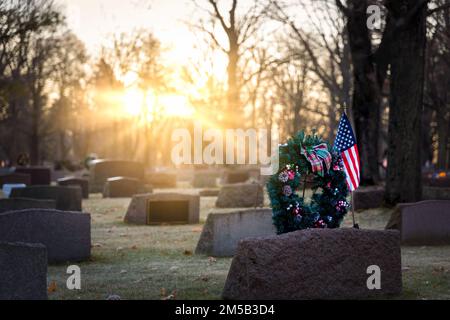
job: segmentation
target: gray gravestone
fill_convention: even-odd
[[[230,211],[223,210],[211,212],[208,216],[196,248],[196,254],[205,254],[211,256],[231,256],[235,254],[239,241],[248,238],[273,235],[277,233],[272,221],[272,209],[246,209],[248,210]]]
[[[105,184],[103,192],[103,197],[106,198],[131,197],[138,193],[142,190],[143,186],[140,180],[132,178],[124,177],[114,177],[112,178],[108,178]]]
[[[432,187],[423,187],[423,194],[422,199],[425,200],[450,200],[450,188]]]
[[[195,188],[213,188],[217,186],[218,173],[217,171],[207,170],[195,170],[194,175],[192,181],[192,186]]]
[[[78,186],[80,187],[82,191],[82,195],[84,199],[88,199],[89,197],[89,180],[87,179],[72,177],[65,177],[57,180],[59,186]]]
[[[202,197],[217,197],[219,195],[220,191],[220,189],[212,188],[214,189],[204,189],[199,191],[199,195]]]
[[[14,242],[41,243],[47,247],[48,259],[50,263],[61,263],[69,261],[83,261],[90,258],[91,242],[91,221],[90,214],[76,212],[72,212],[42,209],[27,209],[29,210],[11,211],[0,214],[0,242]]]
[[[90,165],[90,177],[89,186],[91,192],[103,192],[105,184],[108,178],[117,177],[127,177],[137,179],[144,183],[145,168],[143,164],[139,162],[131,161],[105,160],[93,160]]]
[[[30,175],[31,186],[32,185],[50,185],[51,181],[51,171],[49,167],[45,167],[33,166],[31,167],[17,167],[15,170],[16,173],[26,174]]]
[[[175,193],[158,193],[154,194],[148,194],[134,195],[127,211],[124,221],[127,223],[139,224],[143,225],[172,224],[195,224],[199,222],[199,196],[195,195]]]
[[[354,191],[353,192],[353,206],[355,210],[362,210],[374,208],[378,208],[383,206],[384,198],[384,193],[385,191],[383,187],[373,186],[369,187],[361,187]]]
[[[21,184],[30,185],[31,183],[31,179],[30,175],[26,174],[17,173],[13,172],[15,173],[10,173],[2,175],[0,175],[0,189],[2,188],[4,184]]]
[[[44,245],[40,244],[12,243],[0,243],[0,300],[47,300],[47,251]]]
[[[263,186],[259,184],[243,183],[237,183],[239,184],[224,185],[220,190],[216,203],[216,207],[221,208],[238,208],[259,207],[263,206],[264,199],[264,195]]]
[[[309,229],[276,236],[242,240],[239,244],[237,252],[233,259],[223,292],[223,299],[246,300],[275,299],[280,300],[315,299],[357,299],[401,294],[402,287],[400,238],[398,231],[386,231],[347,229]],[[367,285],[369,276],[368,267],[377,265],[380,269],[381,289],[369,290]]]
[[[414,203],[399,204],[391,216],[391,218],[385,229],[395,229],[400,231],[402,243],[408,245],[433,245],[450,244],[450,201],[446,200],[431,200]]]
[[[24,198],[8,198],[6,199],[0,199],[0,213],[9,211],[13,211],[29,209],[35,208],[44,209],[56,209],[56,204],[54,200],[40,200]]]
[[[80,186],[31,186],[26,188],[18,189],[13,189],[11,193],[11,198],[29,198],[33,199],[54,200],[56,203],[56,210],[73,211],[82,211],[82,194]]]
[[[172,173],[164,172],[155,172],[147,174],[146,179],[147,183],[148,183],[154,188],[176,188],[177,186],[177,178],[176,174]]]

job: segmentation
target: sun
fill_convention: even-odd
[[[194,108],[190,105],[187,96],[178,95],[172,94],[174,95],[164,95],[159,98],[164,114],[169,117],[183,117],[187,118],[193,116],[195,112]]]
[[[124,94],[123,97],[123,104],[125,113],[132,116],[136,116],[139,115],[142,109],[143,101],[143,92],[137,89],[127,89]]]
[[[136,117],[147,111],[152,111],[159,110],[159,111],[163,117],[178,117],[189,118],[193,116],[195,112],[194,108],[190,105],[189,100],[186,96],[174,94],[163,94],[156,97],[153,92],[149,91],[146,95],[140,89],[130,88],[123,93],[122,100],[124,115]]]

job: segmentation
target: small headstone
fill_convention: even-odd
[[[80,187],[82,191],[82,195],[84,199],[88,199],[89,197],[89,180],[81,178],[71,177],[65,177],[57,180],[59,186],[78,186]]]
[[[434,187],[423,187],[423,194],[422,199],[425,200],[450,200],[450,188]]]
[[[2,190],[2,191],[5,196],[6,197],[10,197],[10,196],[12,189],[20,188],[24,188],[27,186],[24,184],[4,184]]]
[[[103,197],[106,198],[131,197],[138,193],[142,190],[143,186],[140,180],[132,178],[124,177],[114,177],[112,178],[108,178],[105,184],[103,193]]]
[[[353,206],[354,210],[362,210],[374,208],[378,208],[383,206],[384,198],[384,187],[372,186],[370,187],[363,187],[359,188],[353,192]]]
[[[98,159],[100,160],[95,160],[90,163],[90,179],[89,183],[90,191],[95,193],[99,192],[103,192],[104,185],[108,178],[117,177],[127,177],[137,179],[144,183],[144,177],[145,169],[143,164],[139,162],[131,161],[105,160]]]
[[[199,195],[202,197],[217,197],[219,195],[220,189],[218,188],[211,188],[209,189],[204,189],[199,191]]]
[[[71,261],[83,261],[90,258],[91,242],[91,219],[90,214],[77,212],[72,212],[43,209],[28,209],[19,211],[11,211],[0,214],[0,242],[12,242],[41,243],[47,248],[48,260],[51,263],[60,263]]]
[[[271,299],[275,300],[328,299],[359,299],[401,294],[402,287],[400,239],[398,231],[386,231],[347,229],[308,229],[275,236],[242,240],[239,244],[237,252],[233,259],[223,292],[223,298],[235,300],[250,300]],[[379,289],[371,285],[377,285],[376,272],[369,268],[374,266],[381,273]],[[370,280],[371,273],[375,275],[374,279]]]
[[[177,178],[176,174],[172,173],[162,172],[154,172],[146,175],[146,182],[153,186],[153,188],[176,188],[177,186]]]
[[[226,185],[221,188],[216,203],[216,207],[221,208],[238,208],[259,207],[263,207],[264,197],[263,186],[256,183],[252,184],[240,183],[238,184]]]
[[[51,171],[49,167],[41,167],[35,166],[37,167],[17,167],[15,170],[16,173],[26,174],[30,175],[30,185],[50,185],[51,181]]]
[[[192,186],[195,188],[212,188],[216,187],[217,183],[217,180],[218,176],[213,171],[209,170],[195,170],[192,182]]]
[[[55,200],[57,210],[72,211],[82,211],[82,194],[81,190],[79,186],[31,186],[21,189],[14,189],[11,193],[11,198],[18,198],[45,199]]]
[[[222,180],[224,185],[225,184],[229,184],[242,183],[246,182],[250,179],[251,175],[249,170],[235,169],[225,170],[224,175]]]
[[[157,193],[153,194],[148,194],[134,195],[127,211],[124,221],[128,223],[145,225],[170,224],[195,224],[199,222],[199,196],[195,195],[176,193]]]
[[[19,184],[30,185],[31,183],[31,178],[29,174],[15,173],[16,172],[12,173],[9,173],[4,175],[0,175],[0,188],[2,188],[4,184]]]
[[[426,186],[432,187],[443,188],[450,188],[450,176],[444,172],[442,176],[441,176],[437,173],[433,173],[435,174],[431,174],[424,176],[423,180],[423,184]]]
[[[402,243],[408,245],[433,245],[450,244],[450,201],[446,200],[431,200],[414,203],[404,204],[399,204],[394,211],[385,229],[395,229],[400,231]]]
[[[9,198],[7,199],[0,199],[0,213],[11,211],[15,211],[20,210],[36,208],[45,209],[55,209],[56,205],[55,200],[41,200],[22,198]]]
[[[40,244],[12,243],[0,243],[0,300],[47,300],[47,251],[44,245]]]
[[[276,235],[276,230],[272,222],[272,209],[249,209],[237,211],[227,211],[223,210],[211,212],[208,216],[196,248],[196,254],[205,254],[209,256],[231,256],[235,254],[239,241],[246,238]]]

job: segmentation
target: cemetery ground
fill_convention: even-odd
[[[200,225],[159,226],[136,226],[124,224],[123,219],[131,198],[103,199],[100,194],[91,194],[90,200],[83,200],[83,211],[92,214],[92,254],[91,261],[76,264],[81,267],[82,289],[71,291],[66,288],[67,276],[66,272],[67,264],[49,266],[48,274],[49,290],[49,299],[105,299],[109,296],[116,295],[124,299],[220,299],[232,258],[217,258],[193,254],[208,213],[214,206],[217,197],[202,197],[200,204]],[[450,299],[450,246],[422,247],[410,247],[402,246],[403,294],[395,299]],[[361,228],[369,229],[383,229],[390,217],[391,209],[381,208],[358,212],[356,216]],[[350,213],[344,223],[343,227],[350,227],[352,223]],[[154,190],[160,193],[175,190]],[[268,204],[267,197],[264,203]]]

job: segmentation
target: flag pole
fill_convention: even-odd
[[[359,225],[356,223],[355,218],[354,205],[353,196],[353,192],[352,190],[350,194],[351,200],[351,207],[353,223],[353,228],[358,229],[359,229]]]
[[[353,224],[353,228],[358,229],[359,229],[359,224],[356,223],[354,208],[353,191],[351,191],[350,194],[351,208]],[[344,108],[344,113],[347,114],[347,105],[345,105]]]

